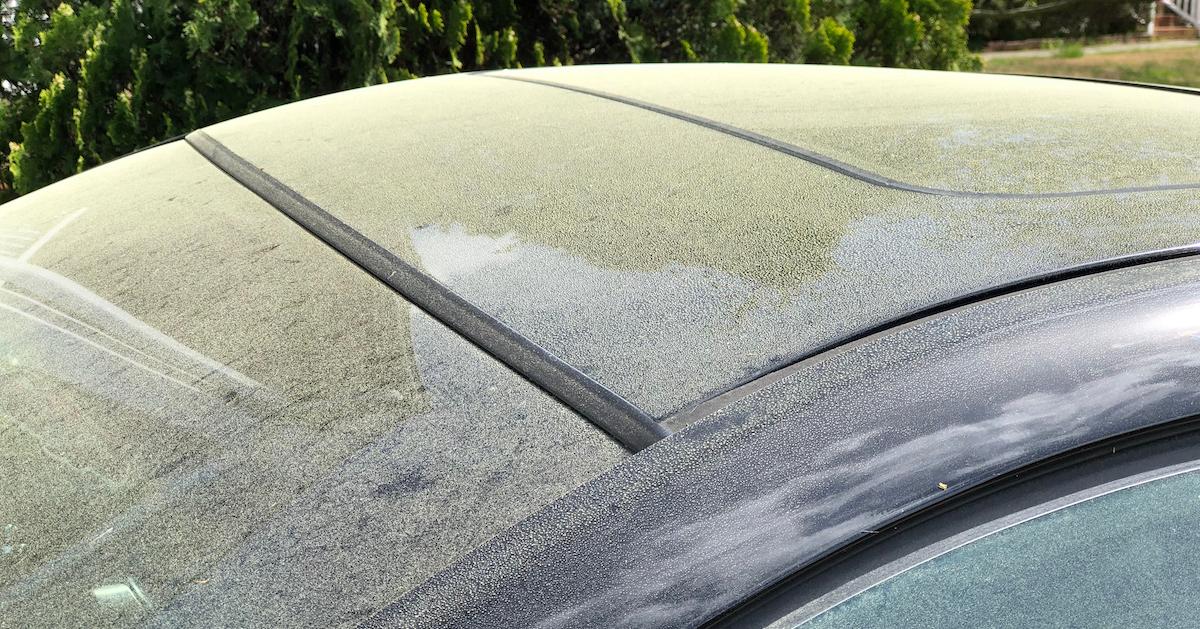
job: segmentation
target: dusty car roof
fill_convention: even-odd
[[[273,109],[206,129],[209,136],[377,243],[408,260],[511,328],[654,416],[663,417],[868,326],[967,292],[1092,260],[1195,242],[1200,231],[1199,129],[1189,123],[1197,102],[1190,95],[1046,79],[852,68],[717,65],[562,68],[431,78],[353,91]]]
[[[1167,151],[1173,161],[1142,158],[1058,109],[1060,147],[1137,167],[1136,176],[1088,179],[1092,163],[1049,165],[1037,178],[1007,148],[986,154],[934,139],[967,127],[976,103],[910,93],[907,84],[924,81],[998,99],[1019,83],[1030,94],[1105,96],[1146,115],[1149,142],[1173,143],[1168,123],[1195,100],[1133,88],[879,70],[718,66],[575,68],[430,78],[333,95],[234,120],[74,177],[0,207],[0,373],[7,378],[0,402],[16,429],[2,433],[14,489],[0,504],[36,530],[0,601],[51,625],[95,607],[89,588],[129,583],[161,604],[155,620],[170,625],[205,616],[217,624],[355,622],[418,588],[384,616],[413,603],[469,604],[470,578],[441,593],[446,579],[514,560],[525,565],[494,576],[532,597],[549,590],[525,578],[545,565],[525,553],[565,548],[564,535],[604,555],[603,536],[658,521],[650,532],[665,539],[715,493],[742,491],[748,502],[822,459],[798,457],[794,444],[851,452],[870,429],[882,451],[904,442],[880,408],[914,408],[914,432],[957,426],[963,399],[951,376],[974,376],[976,398],[1003,406],[985,370],[1000,370],[1025,387],[1025,353],[1072,360],[1070,345],[1014,344],[988,361],[935,362],[940,380],[914,368],[952,344],[1000,343],[1005,336],[935,318],[896,340],[863,344],[841,358],[794,362],[847,335],[957,296],[1073,265],[1198,241],[1200,198],[1178,159],[1197,159],[1197,143]],[[587,400],[609,402],[651,425],[651,443],[705,398],[771,370],[754,390],[644,454],[592,414]],[[788,108],[789,95],[831,99],[852,77],[862,77],[863,116],[898,122],[891,131],[843,125],[847,146],[821,146],[822,107]],[[601,559],[568,551],[555,571],[599,572],[644,560],[643,531]],[[914,467],[912,484],[860,508],[900,513],[936,491]],[[905,136],[921,108],[949,126],[926,125],[929,142],[895,141],[911,154],[876,150],[874,143]],[[1113,276],[1066,289],[1083,304],[1123,297]],[[411,276],[433,275],[425,293],[408,293],[364,259],[372,256]],[[890,364],[897,386],[836,386]],[[1021,309],[999,309],[996,328],[1028,336]],[[473,333],[475,323],[526,355],[532,368]],[[1121,354],[1118,334],[1086,338],[1095,355]],[[976,479],[933,450],[923,455],[968,485]],[[954,161],[980,176],[978,189],[938,168]],[[756,463],[740,483],[720,484],[744,456]],[[934,423],[912,391],[928,391],[943,409]],[[1084,188],[1057,177],[1075,167],[1086,184],[1140,189]],[[470,326],[446,317],[438,302],[475,316]],[[540,375],[580,375],[557,389]],[[674,80],[680,99],[653,91]],[[832,394],[845,405],[811,402]]]
[[[859,67],[708,64],[704,65],[586,66],[564,71],[550,67],[496,75],[542,81],[684,111],[794,144],[880,176],[949,193],[1004,194],[1054,194],[1197,183],[1200,157],[1195,150],[1200,131],[1193,123],[1196,104],[1184,94],[1139,90],[1121,86],[1033,77]]]

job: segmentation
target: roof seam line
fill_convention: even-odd
[[[323,242],[429,315],[579,414],[634,454],[671,433],[645,412],[466,300],[435,279],[413,266],[231,150],[201,130],[186,135],[187,143],[221,171],[255,194]]]
[[[901,328],[966,307],[1048,285],[1095,274],[1183,258],[1200,257],[1200,243],[1104,259],[996,285],[952,298],[855,331],[813,349],[793,356],[782,363],[741,381],[662,418],[661,422],[676,431],[713,414],[759,391],[790,375],[802,365],[831,352],[837,352],[876,335],[892,333]]]
[[[700,116],[648,102],[602,91],[545,80],[487,72],[472,75],[539,85],[587,95],[635,107],[719,132],[813,164],[871,185],[913,193],[933,196],[1006,199],[1042,199],[1153,192],[1200,188],[1200,182],[1073,191],[1016,193],[954,190],[923,186],[892,179],[881,174],[858,167],[817,152],[752,131]]]
[[[1147,89],[1184,94],[1194,96],[1200,96],[1200,89],[1174,85],[1129,81],[1091,77],[1044,74],[1010,73],[998,72],[999,75],[1054,79],[1084,82],[1124,87]]]

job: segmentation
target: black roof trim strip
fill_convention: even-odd
[[[478,76],[535,84],[579,93],[620,103],[639,108],[717,131],[814,164],[854,179],[876,186],[921,194],[939,196],[977,198],[1022,199],[1059,198],[1163,191],[1200,188],[1200,182],[1075,191],[1034,193],[1017,193],[962,191],[928,187],[895,180],[804,148],[751,131],[699,116],[651,103],[606,92],[538,79],[493,73],[483,73]]]
[[[202,131],[196,131],[186,137],[186,142],[217,167],[308,231],[421,309],[578,413],[634,453],[669,435],[669,431],[646,413],[478,308],[433,279],[229,149]]]
[[[886,333],[931,317],[940,316],[952,310],[1046,285],[1103,272],[1182,258],[1200,256],[1200,243],[1110,258],[1082,264],[989,287],[918,309],[879,324],[862,328],[838,339],[824,344],[813,350],[794,355],[779,365],[743,380],[709,397],[659,420],[674,430],[679,430],[735,402],[751,395],[786,377],[807,362],[829,352],[836,351],[875,335]]]

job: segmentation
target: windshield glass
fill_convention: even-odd
[[[1132,627],[1190,626],[1194,624],[1197,599],[1195,585],[1200,579],[1200,472],[1188,471],[1100,495],[1018,523],[934,557],[853,596],[803,624],[804,628],[819,629],[877,627],[1113,626]]]
[[[0,415],[0,625],[30,627],[173,626],[331,626],[352,621],[387,604],[498,532],[621,459],[621,448],[582,419],[399,298],[211,166],[184,143],[175,143],[104,166],[0,207]]]

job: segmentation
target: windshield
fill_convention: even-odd
[[[152,625],[236,626],[330,626],[351,621],[384,606],[493,535],[618,461],[624,451],[582,419],[402,300],[218,171],[182,142],[123,159],[0,207],[0,233],[10,245],[0,251],[0,614],[0,626],[49,627]]]

